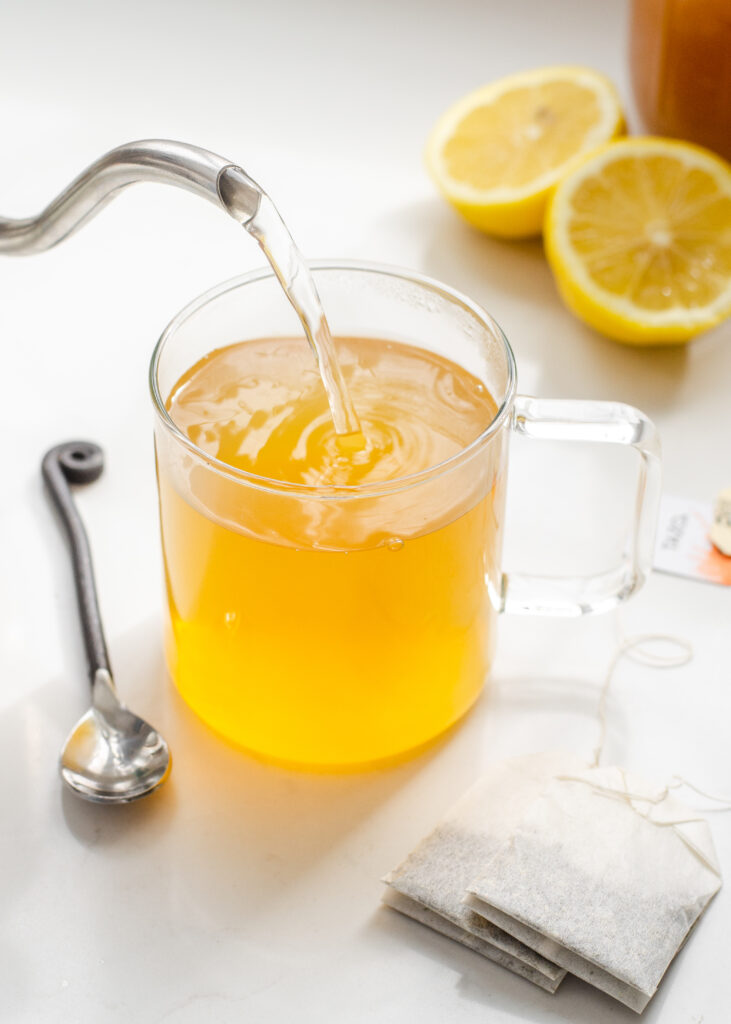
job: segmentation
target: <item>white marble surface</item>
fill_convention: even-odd
[[[563,745],[588,754],[595,741],[597,688],[613,651],[615,620],[504,620],[492,687],[462,727],[436,749],[393,770],[340,777],[300,775],[259,764],[217,741],[185,708],[166,678],[160,651],[161,584],[146,368],[155,338],[176,309],[212,284],[258,265],[258,252],[242,231],[190,195],[148,185],[129,192],[73,239],[42,257],[0,261],[0,328],[3,356],[1,418],[6,442],[0,503],[0,746],[3,771],[0,846],[0,1018],[14,1024],[241,1022],[554,1022],[599,1024],[636,1018],[573,979],[553,998],[379,905],[381,875],[396,864],[488,762],[501,756]],[[522,390],[550,396],[609,398],[635,403],[656,419],[665,442],[666,490],[706,500],[729,481],[731,330],[726,324],[685,350],[652,353],[621,348],[583,328],[561,307],[538,243],[500,244],[472,233],[437,199],[420,163],[423,140],[435,116],[460,93],[508,71],[547,63],[586,62],[611,74],[628,97],[624,54],[626,6],[590,0],[333,3],[170,2],[113,4],[47,1],[4,4],[0,10],[1,125],[0,214],[32,213],[94,157],[122,141],[151,136],[175,137],[206,146],[244,164],[273,194],[307,255],[359,257],[415,267],[471,294],[503,323],[517,354]],[[55,766],[59,744],[85,704],[84,670],[66,554],[40,486],[38,460],[50,444],[74,436],[94,438],[107,450],[108,472],[79,498],[93,541],[112,656],[120,691],[169,738],[176,760],[169,786],[149,802],[116,810],[88,806],[62,793]],[[729,793],[729,593],[722,589],[657,575],[623,613],[624,630],[675,632],[693,642],[695,659],[685,667],[662,673],[623,663],[610,702],[608,758],[660,779],[678,771],[703,786]],[[538,570],[597,561],[600,543],[615,544],[627,465],[590,449],[532,448],[524,443],[513,450],[507,565]],[[644,1020],[666,1024],[714,1024],[728,1020],[731,986],[728,962],[729,896],[723,890],[667,976]],[[717,813],[712,825],[724,868],[731,870],[731,819]]]

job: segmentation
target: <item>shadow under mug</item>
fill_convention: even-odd
[[[575,616],[611,609],[641,585],[650,565],[659,491],[659,445],[653,424],[638,410],[619,403],[539,399],[517,396],[514,355],[500,328],[483,309],[451,288],[418,274],[389,267],[343,261],[312,263],[312,272],[335,336],[389,339],[425,349],[456,362],[485,384],[499,410],[483,433],[450,459],[421,472],[395,480],[349,487],[301,486],[247,474],[206,454],[176,427],[165,406],[178,378],[211,351],[249,338],[300,336],[299,324],[271,270],[257,271],[214,288],[187,306],[167,327],[154,350],[150,371],[167,598],[166,654],[170,672],[184,699],[216,732],[259,755],[301,765],[336,768],[387,760],[422,746],[456,722],[475,701],[490,670],[500,612]],[[551,578],[502,573],[501,557],[508,444],[511,431],[532,438],[631,445],[641,458],[631,535],[622,563],[603,575]]]

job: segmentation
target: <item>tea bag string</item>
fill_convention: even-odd
[[[715,795],[703,790],[688,780],[681,776],[677,775],[673,775],[666,788],[668,791],[684,787],[691,789],[697,794],[719,805],[718,807],[705,809],[704,813],[708,813],[718,811],[722,812],[731,810],[731,799],[727,797]]]
[[[609,692],[618,664],[625,656],[639,664],[650,667],[663,668],[681,667],[689,662],[693,656],[693,648],[688,640],[670,635],[655,633],[648,633],[619,638],[617,650],[611,660],[601,688],[598,707],[599,731],[599,741],[590,767],[599,767],[606,739],[607,719],[606,711]],[[687,787],[718,806],[707,811],[731,811],[731,801],[729,797],[716,795],[702,789],[683,776],[673,775],[657,801],[662,802],[671,790]],[[662,643],[675,648],[674,653],[662,654],[648,649],[647,644]]]
[[[647,633],[621,638],[610,662],[601,688],[598,706],[599,738],[591,766],[598,768],[606,741],[607,721],[607,700],[617,667],[623,658],[627,657],[639,664],[657,668],[667,668],[680,667],[690,662],[693,656],[693,647],[687,640],[669,635],[656,633]],[[665,644],[675,648],[674,653],[656,653],[647,647],[652,644]]]
[[[617,648],[610,662],[601,688],[598,706],[599,732],[599,740],[590,767],[598,768],[606,741],[607,721],[607,701],[612,682],[618,665],[624,656],[641,665],[658,668],[682,667],[693,659],[693,648],[689,641],[672,635],[656,633],[648,633],[625,637],[620,637]],[[668,796],[670,791],[685,787],[719,806],[708,810],[719,811],[731,810],[731,799],[725,796],[719,796],[702,789],[684,777],[676,774],[672,776],[668,784],[655,801],[650,801],[644,796],[627,793],[628,797],[654,802],[660,803]],[[675,652],[666,654],[656,653],[648,649],[647,644],[662,643],[675,648]]]
[[[588,786],[599,796],[624,802],[636,813],[657,828],[670,828],[700,862],[720,879],[721,873],[717,865],[692,839],[688,833],[682,830],[682,826],[705,822],[700,814],[681,817],[673,817],[666,820],[659,820],[651,815],[653,810],[661,805],[669,796],[670,790],[685,785],[712,800],[726,805],[716,810],[731,810],[731,802],[705,793],[676,775],[661,791],[654,795],[633,792],[629,787],[625,771],[621,768],[617,768],[621,781],[622,789],[602,784],[593,779],[571,775],[560,775],[556,777],[559,781],[577,782]]]
[[[703,790],[681,776],[674,775],[668,784],[654,796],[649,796],[645,793],[635,793],[629,789],[624,771],[618,768],[622,776],[624,789],[620,790],[574,775],[562,774],[555,777],[560,781],[571,781],[582,782],[603,795],[629,801],[641,801],[655,807],[660,804],[670,795],[671,791],[684,787],[691,789],[698,794],[711,801],[720,805],[715,808],[711,808],[703,812],[731,810],[731,802],[728,798],[714,795]],[[684,824],[703,819],[699,817],[693,817],[681,820],[679,819],[672,822],[654,822],[659,825]]]
[[[601,688],[598,706],[599,738],[591,767],[598,769],[606,741],[608,695],[619,663],[625,657],[645,666],[659,668],[682,667],[693,658],[693,648],[688,640],[670,635],[655,633],[645,633],[619,639],[617,648],[610,662]],[[582,782],[592,787],[599,795],[627,802],[633,810],[657,827],[672,827],[697,858],[715,874],[719,874],[718,869],[679,826],[692,824],[704,820],[701,816],[665,821],[659,821],[651,816],[653,808],[663,803],[673,790],[686,787],[718,806],[710,810],[725,812],[731,810],[731,802],[728,798],[712,794],[679,775],[673,775],[665,787],[654,796],[632,792],[628,785],[625,772],[619,768],[623,788],[618,790],[581,777],[558,776],[566,781]],[[649,647],[653,644],[665,644],[671,647],[670,653],[654,652]]]

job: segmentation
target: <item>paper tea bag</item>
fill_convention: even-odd
[[[561,966],[640,1013],[648,1003],[669,965],[722,881],[709,829],[704,820],[673,797],[616,767],[566,773],[552,781],[527,809],[512,835],[504,841],[479,880],[468,883],[467,903],[474,911]]]
[[[553,994],[567,972],[551,963],[549,972],[544,973],[505,951],[491,942],[467,931],[446,918],[389,887],[383,898],[384,904],[425,925],[438,933],[454,940],[480,954],[490,961],[498,964]],[[486,934],[494,934],[503,937],[507,943],[524,950],[527,956],[537,963],[543,962],[543,958],[494,926],[478,918],[482,923],[482,931]]]
[[[462,901],[468,886],[482,876],[489,861],[521,819],[525,811],[559,773],[574,773],[585,768],[585,762],[570,753],[553,752],[520,757],[497,763],[454,805],[434,831],[422,841],[401,866],[384,878],[390,888],[383,901],[405,914],[454,939],[545,989],[554,993],[565,974],[563,970],[500,928],[473,913]]]

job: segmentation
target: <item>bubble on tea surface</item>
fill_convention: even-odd
[[[397,551],[401,550],[404,546],[404,541],[402,538],[394,536],[389,538],[386,542],[386,547],[391,551]]]

